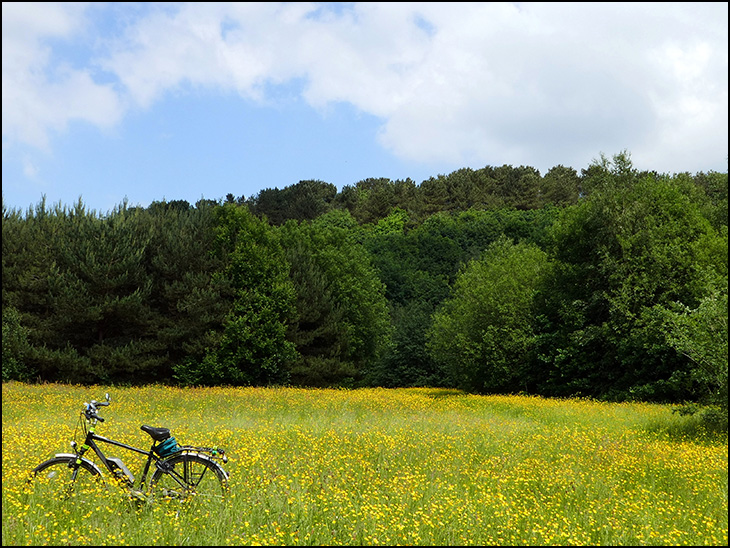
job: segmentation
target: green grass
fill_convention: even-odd
[[[579,400],[555,400],[516,396],[475,396],[437,389],[309,390],[281,388],[239,388],[181,389],[165,387],[119,388],[13,384],[3,384],[3,545],[58,544],[120,545],[330,544],[511,545],[726,545],[728,528],[727,484],[727,435],[704,432],[694,418],[674,414],[669,406],[641,404],[610,404]],[[57,452],[67,452],[82,402],[102,398],[108,390],[113,400],[96,432],[143,448],[150,444],[139,425],[168,426],[180,442],[224,446],[230,456],[231,496],[227,504],[134,504],[116,486],[66,502],[40,499],[23,483],[29,469]],[[140,456],[122,451],[117,453],[137,476],[143,463]]]

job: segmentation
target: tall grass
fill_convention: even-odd
[[[312,545],[391,544],[449,545],[462,544],[727,545],[728,535],[728,436],[703,432],[690,418],[674,414],[668,406],[641,404],[609,404],[579,400],[555,400],[516,396],[474,396],[446,390],[418,389],[309,390],[286,388],[236,388],[182,389],[164,387],[122,388],[3,384],[2,544],[179,545],[274,544]],[[67,452],[82,402],[101,398],[110,391],[113,403],[102,412],[107,421],[96,429],[99,434],[147,448],[151,442],[139,425],[168,426],[180,442],[224,446],[230,456],[231,496],[225,504],[133,503],[118,486],[68,501],[39,500],[25,485],[26,472],[56,452]],[[113,450],[138,475],[143,460],[136,454]]]

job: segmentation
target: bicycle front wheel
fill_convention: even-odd
[[[155,471],[150,483],[150,489],[156,499],[169,499],[186,500],[194,498],[206,500],[223,500],[226,496],[228,488],[227,476],[221,467],[207,457],[191,453],[182,453],[171,457],[161,463],[162,468]]]
[[[104,485],[103,478],[95,468],[84,462],[76,465],[76,457],[69,456],[51,458],[33,469],[29,480],[34,494],[50,499],[63,500],[75,495],[91,495],[98,492]]]

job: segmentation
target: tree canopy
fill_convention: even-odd
[[[229,193],[224,200],[153,202],[147,209],[123,204],[104,215],[87,209],[81,200],[71,206],[40,204],[24,212],[3,207],[3,379],[41,380],[85,383],[290,384],[305,386],[455,386],[477,392],[523,392],[547,395],[666,401],[701,401],[727,408],[727,173],[667,174],[635,170],[627,151],[608,157],[603,154],[580,172],[559,164],[543,175],[530,166],[465,168],[421,182],[372,177],[338,189],[325,181],[304,180],[283,189],[268,188],[247,199]]]

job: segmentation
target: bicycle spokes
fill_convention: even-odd
[[[223,499],[226,492],[227,480],[225,473],[213,462],[204,456],[183,453],[168,460],[165,467],[157,471],[153,478],[151,486],[157,495],[164,498],[186,500],[198,497],[205,499]]]
[[[92,494],[98,491],[103,482],[100,476],[84,466],[76,466],[72,458],[63,457],[51,459],[43,463],[34,469],[31,479],[34,493],[40,497],[60,500],[64,500],[74,495]]]

